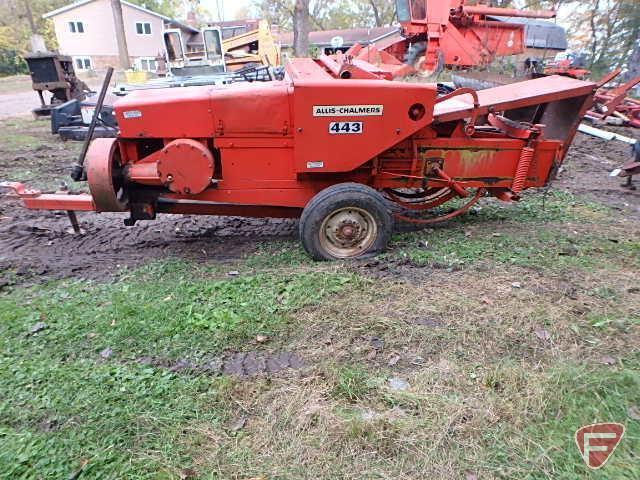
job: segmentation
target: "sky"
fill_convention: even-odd
[[[213,14],[214,18],[217,17],[218,8],[216,4],[220,4],[224,13],[224,20],[232,20],[237,19],[237,10],[248,7],[250,4],[250,0],[201,0],[201,5],[208,9]]]

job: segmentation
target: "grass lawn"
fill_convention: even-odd
[[[166,259],[123,272],[115,281],[93,282],[71,279],[34,286],[16,286],[0,291],[0,478],[163,479],[358,479],[489,478],[512,479],[640,479],[640,290],[638,286],[640,244],[634,230],[605,207],[564,193],[531,196],[513,207],[487,202],[473,213],[444,227],[395,235],[389,252],[379,258],[351,263],[313,263],[293,240],[263,243],[256,255],[215,265]],[[626,437],[604,469],[590,473],[581,460],[572,435],[579,426],[599,421],[614,421],[626,424]],[[305,361],[301,368],[253,376],[225,375],[221,366],[233,352],[257,352],[258,356],[293,351]]]
[[[30,116],[7,118],[0,123],[0,168],[0,182],[8,180],[23,182],[35,188],[53,191],[59,188],[61,182],[68,181],[68,174],[69,166],[73,160],[80,152],[81,142],[64,142],[57,136],[50,135],[50,119],[47,117],[43,119],[35,120]],[[57,165],[60,158],[65,158],[62,168]]]
[[[27,75],[12,75],[14,76],[0,77],[0,94],[7,94],[30,91],[32,88],[31,76]]]

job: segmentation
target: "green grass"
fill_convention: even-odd
[[[32,118],[26,117],[14,117],[3,122],[3,128],[0,134],[0,141],[3,150],[18,152],[24,149],[37,147],[42,143],[41,139],[37,134],[41,132],[46,123],[37,121]]]
[[[313,260],[306,253],[297,239],[291,240],[275,240],[268,242],[261,242],[258,246],[257,252],[246,259],[246,265],[251,268],[282,268],[300,266],[310,266],[314,264]]]
[[[166,478],[177,478],[178,469],[189,466],[199,433],[193,430],[197,424],[216,429],[234,412],[227,394],[222,396],[229,379],[178,375],[163,369],[142,365],[137,359],[145,355],[169,359],[186,358],[199,360],[220,354],[224,349],[242,349],[260,333],[272,335],[294,318],[295,313],[337,294],[356,278],[349,275],[323,273],[261,274],[222,279],[218,271],[187,264],[171,262],[152,265],[125,275],[116,283],[63,282],[37,288],[20,288],[0,297],[0,477],[5,478],[65,478],[88,459],[87,478]],[[30,336],[30,328],[37,322],[47,322],[48,328]],[[104,360],[99,353],[106,348],[113,349],[113,357]]]
[[[355,402],[364,399],[373,387],[372,379],[367,371],[360,367],[354,366],[349,367],[342,367],[337,370],[336,375],[335,386],[333,391],[334,395],[345,399],[350,402]]]
[[[219,398],[229,380],[222,378],[186,377],[134,364],[100,364],[87,359],[48,360],[5,355],[3,361],[0,442],[0,469],[2,478],[67,478],[79,468],[84,460],[89,462],[82,478],[163,478],[162,473],[175,475],[180,467],[189,467],[191,454],[181,439],[195,422],[208,424],[217,429],[226,418],[225,402]]]
[[[475,215],[459,217],[459,221],[463,223],[468,222],[505,221],[541,223],[550,222],[579,221],[586,221],[591,222],[604,220],[610,209],[604,205],[578,197],[569,192],[552,189],[542,191],[536,190],[524,192],[522,200],[518,202],[506,203],[493,199],[485,200],[480,204],[480,208],[474,211]]]
[[[586,478],[631,480],[639,478],[638,466],[640,447],[640,421],[629,417],[628,409],[638,403],[640,387],[640,365],[637,360],[630,357],[620,369],[582,365],[565,365],[549,372],[542,394],[546,401],[541,411],[531,411],[524,429],[517,431],[506,425],[486,437],[491,446],[489,468],[500,478],[578,480]],[[578,456],[574,438],[575,431],[583,425],[598,422],[618,422],[626,425],[625,437],[605,467],[599,472],[590,472]]]
[[[488,232],[468,238],[461,229],[440,229],[428,234],[404,236],[396,239],[400,246],[394,254],[406,257],[420,265],[441,264],[449,267],[459,265],[488,261],[528,267],[560,269],[570,266],[588,268],[600,267],[604,264],[613,265],[639,265],[640,242],[632,238],[627,238],[613,242],[598,235],[575,235],[565,231],[548,228],[544,230],[527,230],[526,232],[494,235]],[[428,243],[421,246],[416,246],[421,241]]]
[[[553,192],[547,195],[532,195],[515,204],[506,204],[490,201],[471,214],[435,228],[394,236],[390,258],[406,258],[419,265],[431,265],[453,267],[481,262],[496,262],[502,264],[551,269],[562,269],[568,267],[595,268],[605,264],[613,267],[625,264],[640,265],[640,240],[623,232],[602,228],[601,224],[606,223],[608,211],[606,207],[579,199],[570,194],[562,192]],[[585,225],[593,225],[593,232],[573,231]]]
[[[148,266],[123,277],[118,283],[90,284],[77,281],[24,291],[23,289],[0,299],[0,315],[5,321],[2,326],[3,334],[18,339],[35,322],[44,321],[52,327],[38,339],[37,348],[52,348],[47,354],[62,357],[84,353],[93,354],[108,346],[124,358],[155,354],[172,357],[178,354],[205,352],[215,354],[228,347],[241,347],[244,342],[258,334],[271,334],[286,322],[291,312],[319,302],[326,296],[338,292],[348,283],[357,280],[351,275],[296,273],[290,275],[260,274],[222,279],[208,276],[208,270],[177,262],[167,262]],[[85,340],[89,333],[97,340],[92,342]],[[31,345],[31,339],[24,339],[25,346]]]

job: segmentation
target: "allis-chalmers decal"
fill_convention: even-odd
[[[317,117],[332,116],[330,117],[343,116],[383,116],[383,105],[321,105],[313,107],[313,116]]]

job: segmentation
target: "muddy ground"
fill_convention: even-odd
[[[12,283],[23,283],[68,277],[102,279],[114,275],[123,267],[136,266],[150,260],[165,257],[219,262],[243,257],[254,252],[260,241],[277,238],[296,240],[297,220],[259,219],[165,215],[152,222],[140,222],[134,227],[125,227],[122,222],[124,214],[79,213],[79,217],[84,233],[79,236],[71,233],[69,221],[64,213],[26,210],[14,199],[2,195],[0,199],[0,286]],[[579,133],[559,176],[551,188],[567,190],[609,205],[634,222],[640,218],[640,190],[632,191],[621,188],[622,179],[609,177],[607,173],[629,159],[630,147],[619,141],[607,142]],[[78,149],[78,144],[63,143],[48,133],[46,122],[39,122],[29,129],[34,140],[17,152],[15,146],[0,144],[0,180],[19,180],[52,190],[63,179]],[[619,128],[618,132],[640,139],[639,130]]]
[[[631,147],[626,143],[619,141],[606,141],[583,134],[578,132],[557,180],[552,184],[552,188],[562,189],[582,195],[621,211],[623,215],[630,215],[640,219],[640,190],[631,190],[621,187],[625,179],[614,177],[609,177],[609,172],[631,159]],[[640,129],[619,127],[603,127],[616,133],[640,140]],[[640,182],[635,181],[635,186],[640,187]]]

